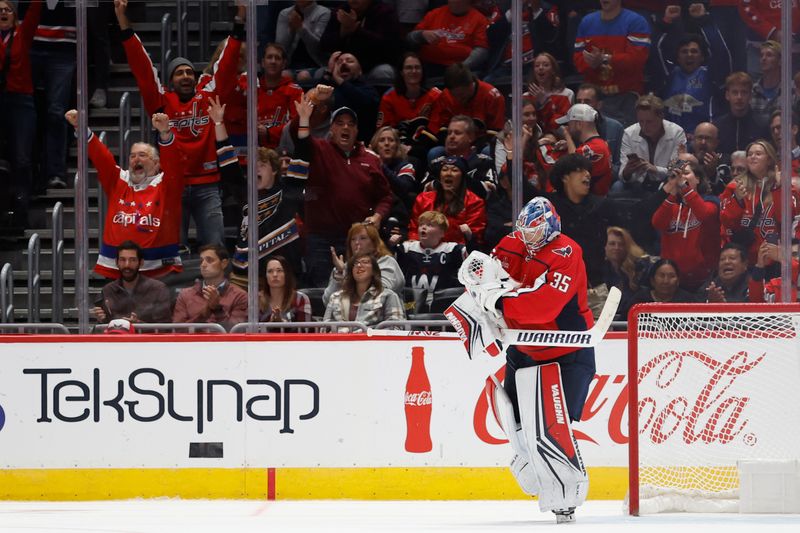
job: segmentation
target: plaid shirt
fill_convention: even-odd
[[[750,104],[752,109],[756,112],[764,115],[769,116],[776,107],[777,107],[781,92],[780,85],[778,87],[773,98],[768,98],[765,93],[762,84],[763,79],[759,79],[753,86]]]
[[[388,288],[379,293],[375,287],[371,286],[364,294],[357,309],[355,321],[364,323],[368,326],[374,326],[383,321],[390,320],[405,320],[405,314],[403,305],[397,294]],[[337,322],[348,321],[351,303],[349,297],[340,289],[332,295],[325,312],[324,321],[328,322],[333,321]],[[348,328],[339,328],[339,332],[349,332]]]
[[[297,291],[289,309],[281,313],[281,322],[308,322],[313,321],[312,310],[309,297],[301,291]],[[271,322],[271,312],[262,311],[259,317],[259,321],[264,322]]]

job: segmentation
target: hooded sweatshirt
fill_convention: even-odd
[[[661,256],[675,261],[680,271],[681,286],[691,291],[696,290],[714,271],[718,263],[720,246],[719,223],[719,206],[714,200],[703,198],[695,189],[690,189],[680,197],[672,194],[667,197],[652,216],[652,225],[661,235]]]

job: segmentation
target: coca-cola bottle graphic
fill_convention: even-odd
[[[412,347],[412,361],[405,392],[405,412],[407,431],[405,446],[406,451],[414,453],[424,453],[432,450],[432,443],[430,433],[430,425],[432,410],[432,399],[430,382],[426,370],[424,362],[424,347]]]

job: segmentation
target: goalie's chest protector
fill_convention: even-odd
[[[588,306],[586,273],[580,246],[568,237],[562,234],[534,255],[530,257],[523,242],[511,234],[502,240],[493,252],[510,275],[521,284],[521,288],[502,299],[504,319],[509,327],[523,329],[546,329],[585,330],[593,326],[593,319]],[[548,360],[570,352],[575,348],[520,347],[521,351],[538,360]]]

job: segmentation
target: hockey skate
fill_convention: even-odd
[[[555,514],[557,524],[571,523],[575,523],[575,507],[570,507],[566,509],[556,510],[551,511]]]

